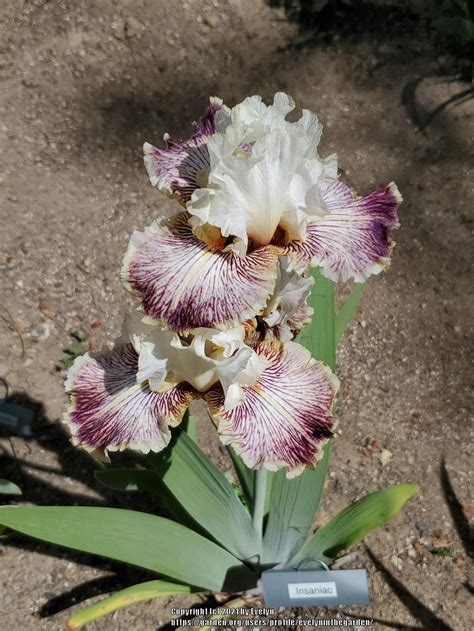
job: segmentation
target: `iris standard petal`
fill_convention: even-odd
[[[224,252],[208,246],[194,235],[188,223],[188,213],[183,213],[171,220],[158,220],[142,233],[134,232],[122,267],[122,278],[126,285],[140,300],[148,321],[158,323],[178,332],[199,327],[213,327],[225,324],[238,324],[254,316],[263,309],[275,285],[277,256],[272,247],[262,248],[245,256],[239,256],[232,252]]]
[[[292,242],[285,251],[298,262],[304,261],[321,268],[322,274],[335,281],[345,281],[352,278],[357,282],[364,282],[370,275],[379,273],[388,265],[390,255],[394,245],[390,237],[391,230],[397,227],[397,209],[402,199],[397,187],[393,182],[364,197],[356,197],[344,182],[334,182],[321,194],[326,207],[326,213],[323,217],[312,218],[308,224],[305,240],[301,242]]]
[[[198,396],[192,387],[183,382],[162,392],[151,391],[147,381],[137,384],[138,356],[132,344],[123,344],[110,351],[106,351],[96,356],[86,354],[76,359],[69,372],[65,387],[70,397],[70,404],[64,420],[71,430],[72,441],[88,450],[103,453],[129,448],[145,453],[162,450],[171,441],[170,426],[178,425],[191,401]]]
[[[233,249],[242,254],[246,253],[250,241],[253,248],[268,245],[272,240],[279,226],[286,233],[288,240],[304,238],[307,224],[313,214],[318,214],[320,209],[313,203],[310,208],[306,202],[315,198],[314,188],[324,171],[324,165],[316,159],[306,160],[303,148],[308,145],[308,139],[279,129],[264,135],[253,144],[251,152],[245,157],[234,155],[221,161],[210,171],[208,187],[196,190],[186,208],[193,216],[191,222],[195,228],[208,225],[218,227],[224,237],[234,237]]]
[[[216,131],[216,126],[223,129],[227,110],[220,99],[211,96],[210,104],[206,113],[196,124],[197,130],[190,139],[176,143],[170,140],[169,135],[165,135],[166,148],[162,149],[157,148],[149,143],[144,143],[144,162],[152,185],[164,193],[177,199],[184,204],[189,200],[194,190],[206,184],[209,167],[209,153],[206,144],[209,139]]]
[[[292,342],[283,344],[263,342],[254,347],[255,352],[267,361],[268,365],[253,385],[242,387],[246,400],[230,410],[225,410],[222,389],[217,385],[205,395],[212,415],[219,423],[218,429],[222,443],[231,445],[250,468],[275,470],[286,466],[288,478],[298,475],[307,467],[313,468],[322,455],[322,447],[331,435],[334,427],[331,411],[339,381],[325,365],[312,359],[309,352],[300,345]]]
[[[286,120],[286,116],[295,109],[295,102],[290,96],[281,92],[274,94],[273,104],[267,106],[258,95],[248,97],[231,109],[230,114],[231,120],[227,132],[234,136],[234,129],[240,136],[239,143],[252,143],[263,135],[278,129],[284,130],[293,135],[305,136],[310,142],[308,148],[312,156],[316,156],[317,148],[321,137],[322,127],[315,114],[307,110],[302,110],[302,115],[300,119],[292,122]]]

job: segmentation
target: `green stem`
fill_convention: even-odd
[[[267,470],[263,469],[256,472],[254,485],[254,499],[253,520],[253,524],[260,539],[262,538],[263,530],[263,520],[265,507],[267,476]]]

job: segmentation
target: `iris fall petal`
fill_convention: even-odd
[[[220,325],[237,324],[255,316],[264,306],[275,285],[277,256],[272,247],[262,248],[245,256],[239,256],[232,252],[224,252],[210,247],[194,235],[188,223],[188,215],[184,213],[172,220],[158,220],[143,233],[134,232],[123,264],[122,278],[126,285],[140,300],[148,321],[160,324],[178,332],[199,327],[214,327]]]
[[[184,383],[169,388],[163,392],[152,391],[147,381],[137,384],[138,356],[132,344],[122,344],[111,350],[95,356],[86,354],[76,359],[68,375],[66,386],[71,402],[64,420],[71,430],[73,443],[89,450],[104,453],[111,451],[119,451],[128,448],[145,453],[152,451],[160,451],[167,446],[171,438],[170,427],[178,425],[181,421],[185,411],[197,394],[192,387]]]
[[[393,245],[390,236],[391,230],[397,227],[397,208],[402,199],[397,187],[393,182],[364,197],[356,197],[343,182],[334,182],[321,194],[327,210],[323,217],[313,219],[308,223],[305,241],[290,244],[286,252],[294,257],[296,261],[309,263],[320,268],[323,274],[334,281],[345,281],[352,278],[357,282],[364,282],[370,275],[379,273],[388,265]]]
[[[189,200],[194,190],[205,184],[210,164],[207,142],[217,129],[224,129],[228,111],[219,98],[211,97],[210,104],[206,113],[196,124],[197,130],[190,139],[176,143],[170,140],[169,135],[165,135],[166,148],[162,149],[157,148],[149,143],[144,143],[144,162],[152,185],[167,195],[177,198],[183,205]]]
[[[322,447],[332,434],[333,424],[331,410],[339,381],[326,366],[310,358],[310,352],[292,341],[285,344],[263,342],[255,346],[256,353],[267,361],[267,367],[253,385],[243,387],[245,400],[231,410],[225,410],[222,389],[217,385],[205,395],[212,414],[219,423],[218,429],[222,442],[232,446],[250,468],[275,470],[286,466],[288,478],[298,475],[307,467],[313,468],[322,455]]]

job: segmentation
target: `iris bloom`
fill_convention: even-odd
[[[352,279],[362,282],[388,265],[393,244],[389,233],[397,226],[397,207],[402,199],[393,182],[364,197],[357,197],[347,185],[337,179],[337,161],[335,155],[322,160],[316,152],[322,131],[317,117],[306,109],[297,122],[287,122],[286,115],[295,108],[292,99],[284,93],[276,93],[272,106],[266,106],[258,96],[249,97],[231,110],[213,97],[206,115],[198,122],[196,133],[188,140],[176,144],[165,135],[167,146],[162,150],[145,143],[145,164],[153,186],[180,201],[172,218],[156,220],[149,229],[133,234],[123,265],[122,278],[129,289],[138,297],[148,321],[179,331],[191,328],[235,325],[261,314],[277,284],[279,256],[287,256],[292,268],[302,273],[308,266],[319,267],[323,275],[336,281]]]
[[[286,466],[289,476],[297,475],[307,466],[314,466],[321,454],[321,447],[332,434],[333,424],[331,410],[338,384],[337,380],[327,367],[311,358],[309,352],[294,342],[260,342],[250,346],[245,343],[246,332],[242,326],[222,330],[199,328],[184,336],[142,323],[138,312],[128,319],[124,332],[111,350],[79,357],[69,372],[66,387],[71,402],[64,419],[70,428],[74,443],[98,454],[129,448],[145,453],[165,449],[171,438],[171,428],[179,425],[191,401],[199,397],[204,397],[217,424],[223,444],[232,444],[249,467],[275,469]]]
[[[254,95],[230,110],[214,97],[191,139],[176,144],[166,134],[164,150],[145,144],[145,164],[152,184],[178,202],[172,217],[156,219],[146,231],[133,233],[123,264],[122,280],[140,302],[113,350],[77,359],[65,384],[72,401],[66,417],[76,443],[99,453],[130,448],[145,452],[163,450],[192,400],[204,397],[223,443],[232,445],[250,468],[286,469],[289,477],[297,475],[306,467],[313,467],[322,454],[321,448],[333,432],[332,406],[339,383],[331,371],[292,339],[311,318],[313,310],[306,303],[313,281],[307,270],[316,265],[329,279],[362,281],[387,266],[393,245],[389,232],[397,226],[397,206],[401,199],[394,183],[359,198],[337,178],[336,156],[322,159],[317,152],[322,129],[315,115],[305,109],[296,123],[285,120],[295,103],[285,94],[278,93],[269,107]]]

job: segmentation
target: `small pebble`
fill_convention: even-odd
[[[51,328],[49,324],[45,322],[39,324],[31,330],[30,330],[28,334],[29,338],[36,342],[40,342],[44,341],[50,337]]]

